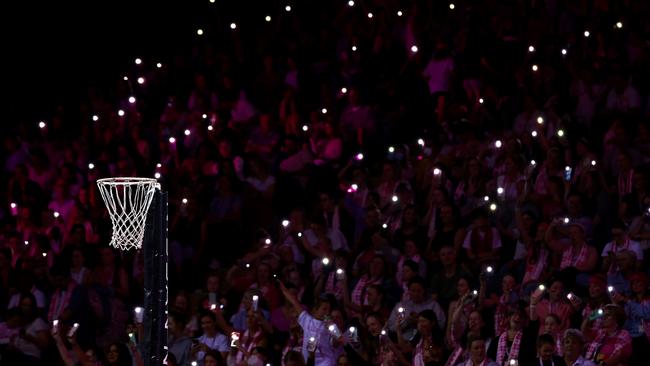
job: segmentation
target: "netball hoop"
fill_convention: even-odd
[[[157,366],[166,364],[167,346],[168,265],[167,238],[167,193],[162,191],[157,179],[147,178],[116,177],[99,179],[97,185],[110,216],[113,230],[110,245],[123,251],[143,249],[141,253],[144,260],[144,336],[140,343],[143,359],[146,366]]]

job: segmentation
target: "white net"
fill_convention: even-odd
[[[161,188],[155,179],[145,178],[128,178],[120,177],[118,178],[106,178],[97,180],[97,184],[103,200],[108,210],[112,223],[113,231],[111,240],[109,244],[114,247],[123,250],[128,250],[132,248],[141,249],[146,223],[147,213],[151,204],[156,189]]]

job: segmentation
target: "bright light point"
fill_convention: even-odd
[[[196,34],[200,36],[204,34],[204,31],[203,30],[199,28],[198,30],[197,28]]]
[[[118,109],[118,116],[122,117],[122,116],[126,115],[125,114],[124,110],[120,109],[119,111]]]
[[[45,252],[43,252],[42,255],[43,257],[47,257],[47,253]]]
[[[158,68],[162,68],[162,63],[157,63],[156,66]]]
[[[356,52],[357,51],[357,47],[356,46],[352,46],[352,48],[351,48],[353,52]]]
[[[596,166],[597,162],[594,160],[592,160],[591,163],[592,166]]]
[[[269,15],[265,16],[265,20],[266,22],[270,22],[271,21],[271,17],[272,16]]]
[[[536,120],[539,125],[540,123],[540,125],[544,123],[544,120],[542,116],[537,117],[537,120]]]
[[[486,269],[487,272],[490,273],[493,271],[493,267],[492,266],[488,266]]]
[[[383,225],[382,223],[382,228],[385,229],[389,228],[388,227],[388,226],[385,222]]]
[[[25,240],[24,243],[24,245],[27,245],[25,246],[29,245],[29,241]]]
[[[326,108],[322,108],[321,111],[322,114],[327,114],[328,110]]]
[[[621,29],[623,27],[623,23],[619,21],[619,22],[616,23],[616,28]]]
[[[356,159],[359,160],[363,160],[364,156],[362,153],[358,153],[356,156]]]
[[[137,80],[138,84],[142,84],[141,85],[145,83],[145,79],[143,77],[139,77]]]
[[[495,147],[497,148],[501,148],[502,146],[502,142],[499,140],[498,139],[495,143]]]
[[[532,45],[531,45],[528,47],[528,51],[531,53],[535,51],[535,47]]]
[[[394,202],[397,202],[399,200],[398,196],[394,195],[393,195],[391,199],[393,203]]]
[[[11,208],[16,208],[17,206],[17,204],[12,202],[10,205]]]
[[[128,81],[128,79],[129,81],[128,76],[124,76],[123,79],[124,81]]]
[[[90,170],[94,169],[95,165],[93,163],[89,163],[88,165],[88,169],[90,169]]]
[[[129,103],[134,104],[136,102],[136,98],[134,96],[130,96],[128,99]]]
[[[567,299],[571,300],[573,296],[570,292],[568,295],[567,293]]]
[[[565,171],[567,172],[571,171],[571,168],[569,166],[565,166]]]
[[[539,290],[543,291],[545,290],[545,286],[542,284],[541,283],[538,287]]]
[[[93,121],[97,122],[99,120],[99,116],[97,115],[93,115],[92,118]]]
[[[188,199],[187,198],[183,198],[182,201],[183,204],[187,204],[188,203]]]
[[[156,172],[154,175],[155,179],[160,179],[161,175],[159,172]]]
[[[344,94],[346,94],[348,91],[346,87],[342,87],[341,89],[341,93]]]
[[[564,131],[561,129],[557,131],[557,135],[560,137],[563,137],[564,135]]]
[[[351,0],[349,1],[348,2],[348,6],[353,7],[355,4],[356,3],[352,0]]]
[[[421,146],[424,146],[425,145],[425,141],[421,138],[417,140],[417,144]]]
[[[502,195],[504,192],[504,188],[500,187],[498,187],[497,190],[497,194]]]
[[[614,287],[612,286],[608,286],[607,290],[609,291],[607,292],[611,292],[610,293],[614,291]]]
[[[210,3],[215,3],[216,0],[209,0]]]
[[[292,8],[290,7],[292,6],[289,5],[285,6],[285,10],[286,12],[290,12]]]
[[[339,274],[340,275],[344,273],[343,269],[340,269],[340,268],[336,270],[336,274]]]
[[[143,62],[142,61],[140,58],[136,58],[135,60],[135,64],[138,65],[139,65]]]
[[[203,115],[202,113],[202,118],[205,119],[209,118],[208,117],[208,115],[204,113]]]
[[[184,132],[185,136],[189,136],[191,133],[192,132],[188,129],[184,129],[186,130]]]
[[[53,213],[54,218],[56,218],[60,217],[60,213],[56,211],[54,212]]]
[[[532,131],[531,134],[532,137],[537,137],[538,134],[537,131]]]
[[[438,168],[434,168],[433,170],[433,174],[437,176],[441,174],[441,170]]]
[[[266,238],[265,240],[265,244],[269,245],[271,244],[271,240],[270,238]]]
[[[300,231],[297,235],[300,239],[303,235]]]
[[[393,146],[391,146],[388,148],[388,152],[390,153],[394,153],[395,149]]]
[[[213,127],[214,126],[210,125],[207,127],[208,131],[213,131]]]
[[[287,219],[283,220],[282,221],[282,226],[286,228],[290,224],[289,220],[285,220]]]
[[[600,316],[601,315],[603,314],[603,310],[602,309],[598,309],[597,312]]]
[[[305,132],[307,132],[309,129],[308,125],[303,125],[302,127],[302,131]]]
[[[322,264],[326,266],[330,263],[330,262],[329,258],[326,257],[322,259]]]
[[[400,10],[397,11],[397,16],[400,17],[403,15],[403,12]]]
[[[567,54],[567,50],[566,49],[562,49],[561,52],[562,55],[566,55]]]
[[[485,195],[487,196],[484,196],[484,200],[485,202],[489,201],[490,197],[489,199],[489,196]]]
[[[533,70],[531,71],[538,71],[538,66],[536,65],[532,65],[531,69]]]
[[[482,104],[484,103],[484,99],[483,98],[479,98],[479,103]]]
[[[454,10],[455,9],[455,5],[452,3],[449,4],[449,9]]]
[[[46,123],[44,121],[40,121],[38,125],[40,129],[41,128],[42,129],[46,127]]]
[[[515,359],[511,359],[509,362],[509,364],[513,366],[517,364],[517,361]]]
[[[584,33],[583,32],[585,38],[588,38],[590,36],[590,32],[587,30],[585,30]]]
[[[248,263],[246,263],[245,266],[245,268],[250,268],[250,264]]]
[[[570,221],[571,220],[567,217],[566,216],[563,220],[564,224],[568,224]]]
[[[417,53],[418,51],[418,47],[416,45],[412,45],[410,49],[412,53]]]
[[[530,165],[535,166],[536,165],[536,161],[535,160],[531,160],[530,163]]]
[[[374,13],[369,12],[367,15],[368,18],[371,19],[372,19],[374,15],[372,14]]]
[[[351,326],[350,328],[349,326],[349,331],[350,333],[354,333],[356,330],[357,329],[353,326]]]
[[[402,307],[400,307],[397,309],[399,313],[402,313],[406,310]]]
[[[173,137],[170,137],[169,139],[169,143],[174,144],[176,141],[177,140]]]
[[[352,184],[351,187],[353,191],[357,191],[358,189],[358,185],[356,184]]]
[[[386,330],[382,329],[380,333],[385,336],[387,334]]]
[[[156,166],[157,168],[161,168],[162,166],[162,164],[161,163],[157,163]]]
[[[331,332],[332,332],[336,329],[334,324],[332,324],[328,326],[328,330]]]
[[[235,30],[237,28],[237,24],[233,22],[233,23],[230,24],[230,29]]]
[[[493,203],[489,205],[491,206],[489,207],[491,211],[496,211],[497,207],[497,205]]]

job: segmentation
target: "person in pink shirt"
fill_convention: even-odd
[[[531,319],[534,320],[538,318],[541,320],[539,328],[539,334],[544,333],[544,322],[548,314],[554,314],[559,318],[560,322],[558,331],[563,331],[568,328],[571,314],[573,313],[573,308],[570,304],[566,302],[564,294],[564,285],[560,280],[556,279],[552,283],[548,290],[548,298],[543,298],[543,293],[538,294],[534,293],[531,297]]]

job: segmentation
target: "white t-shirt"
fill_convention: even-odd
[[[633,251],[636,255],[638,261],[643,260],[643,252],[639,243],[630,239],[628,242],[623,244],[619,244],[615,246],[615,254],[623,251],[628,250]],[[613,241],[606,244],[601,254],[602,257],[607,257],[610,251],[612,251]]]
[[[212,350],[222,353],[229,352],[230,348],[227,336],[217,332],[216,337],[209,337],[205,334],[198,338],[198,342],[206,345]],[[197,354],[197,359],[200,360],[200,363],[203,364],[203,360],[205,356],[205,352],[199,351]]]
[[[324,322],[316,319],[306,311],[302,311],[298,318],[298,322],[303,330],[303,336],[302,353],[306,362],[309,356],[308,349],[309,338],[313,337],[316,339],[317,345],[315,352],[315,366],[332,366],[336,365],[336,359],[340,352],[331,345],[330,334],[326,327]]]
[[[17,337],[15,340],[15,345],[18,350],[22,353],[26,355],[32,356],[40,359],[41,355],[41,351],[39,347],[35,344],[28,341],[21,337]],[[38,332],[43,331],[48,331],[49,327],[42,319],[36,318],[33,322],[26,327],[25,333],[32,337],[36,337]]]
[[[40,309],[45,307],[45,296],[42,291],[41,291],[35,287],[33,287],[31,291],[31,292],[34,296],[36,300],[36,307]],[[11,297],[7,307],[7,309],[9,309],[20,306],[19,305],[20,299],[20,294],[18,293],[19,294],[15,294]]]

